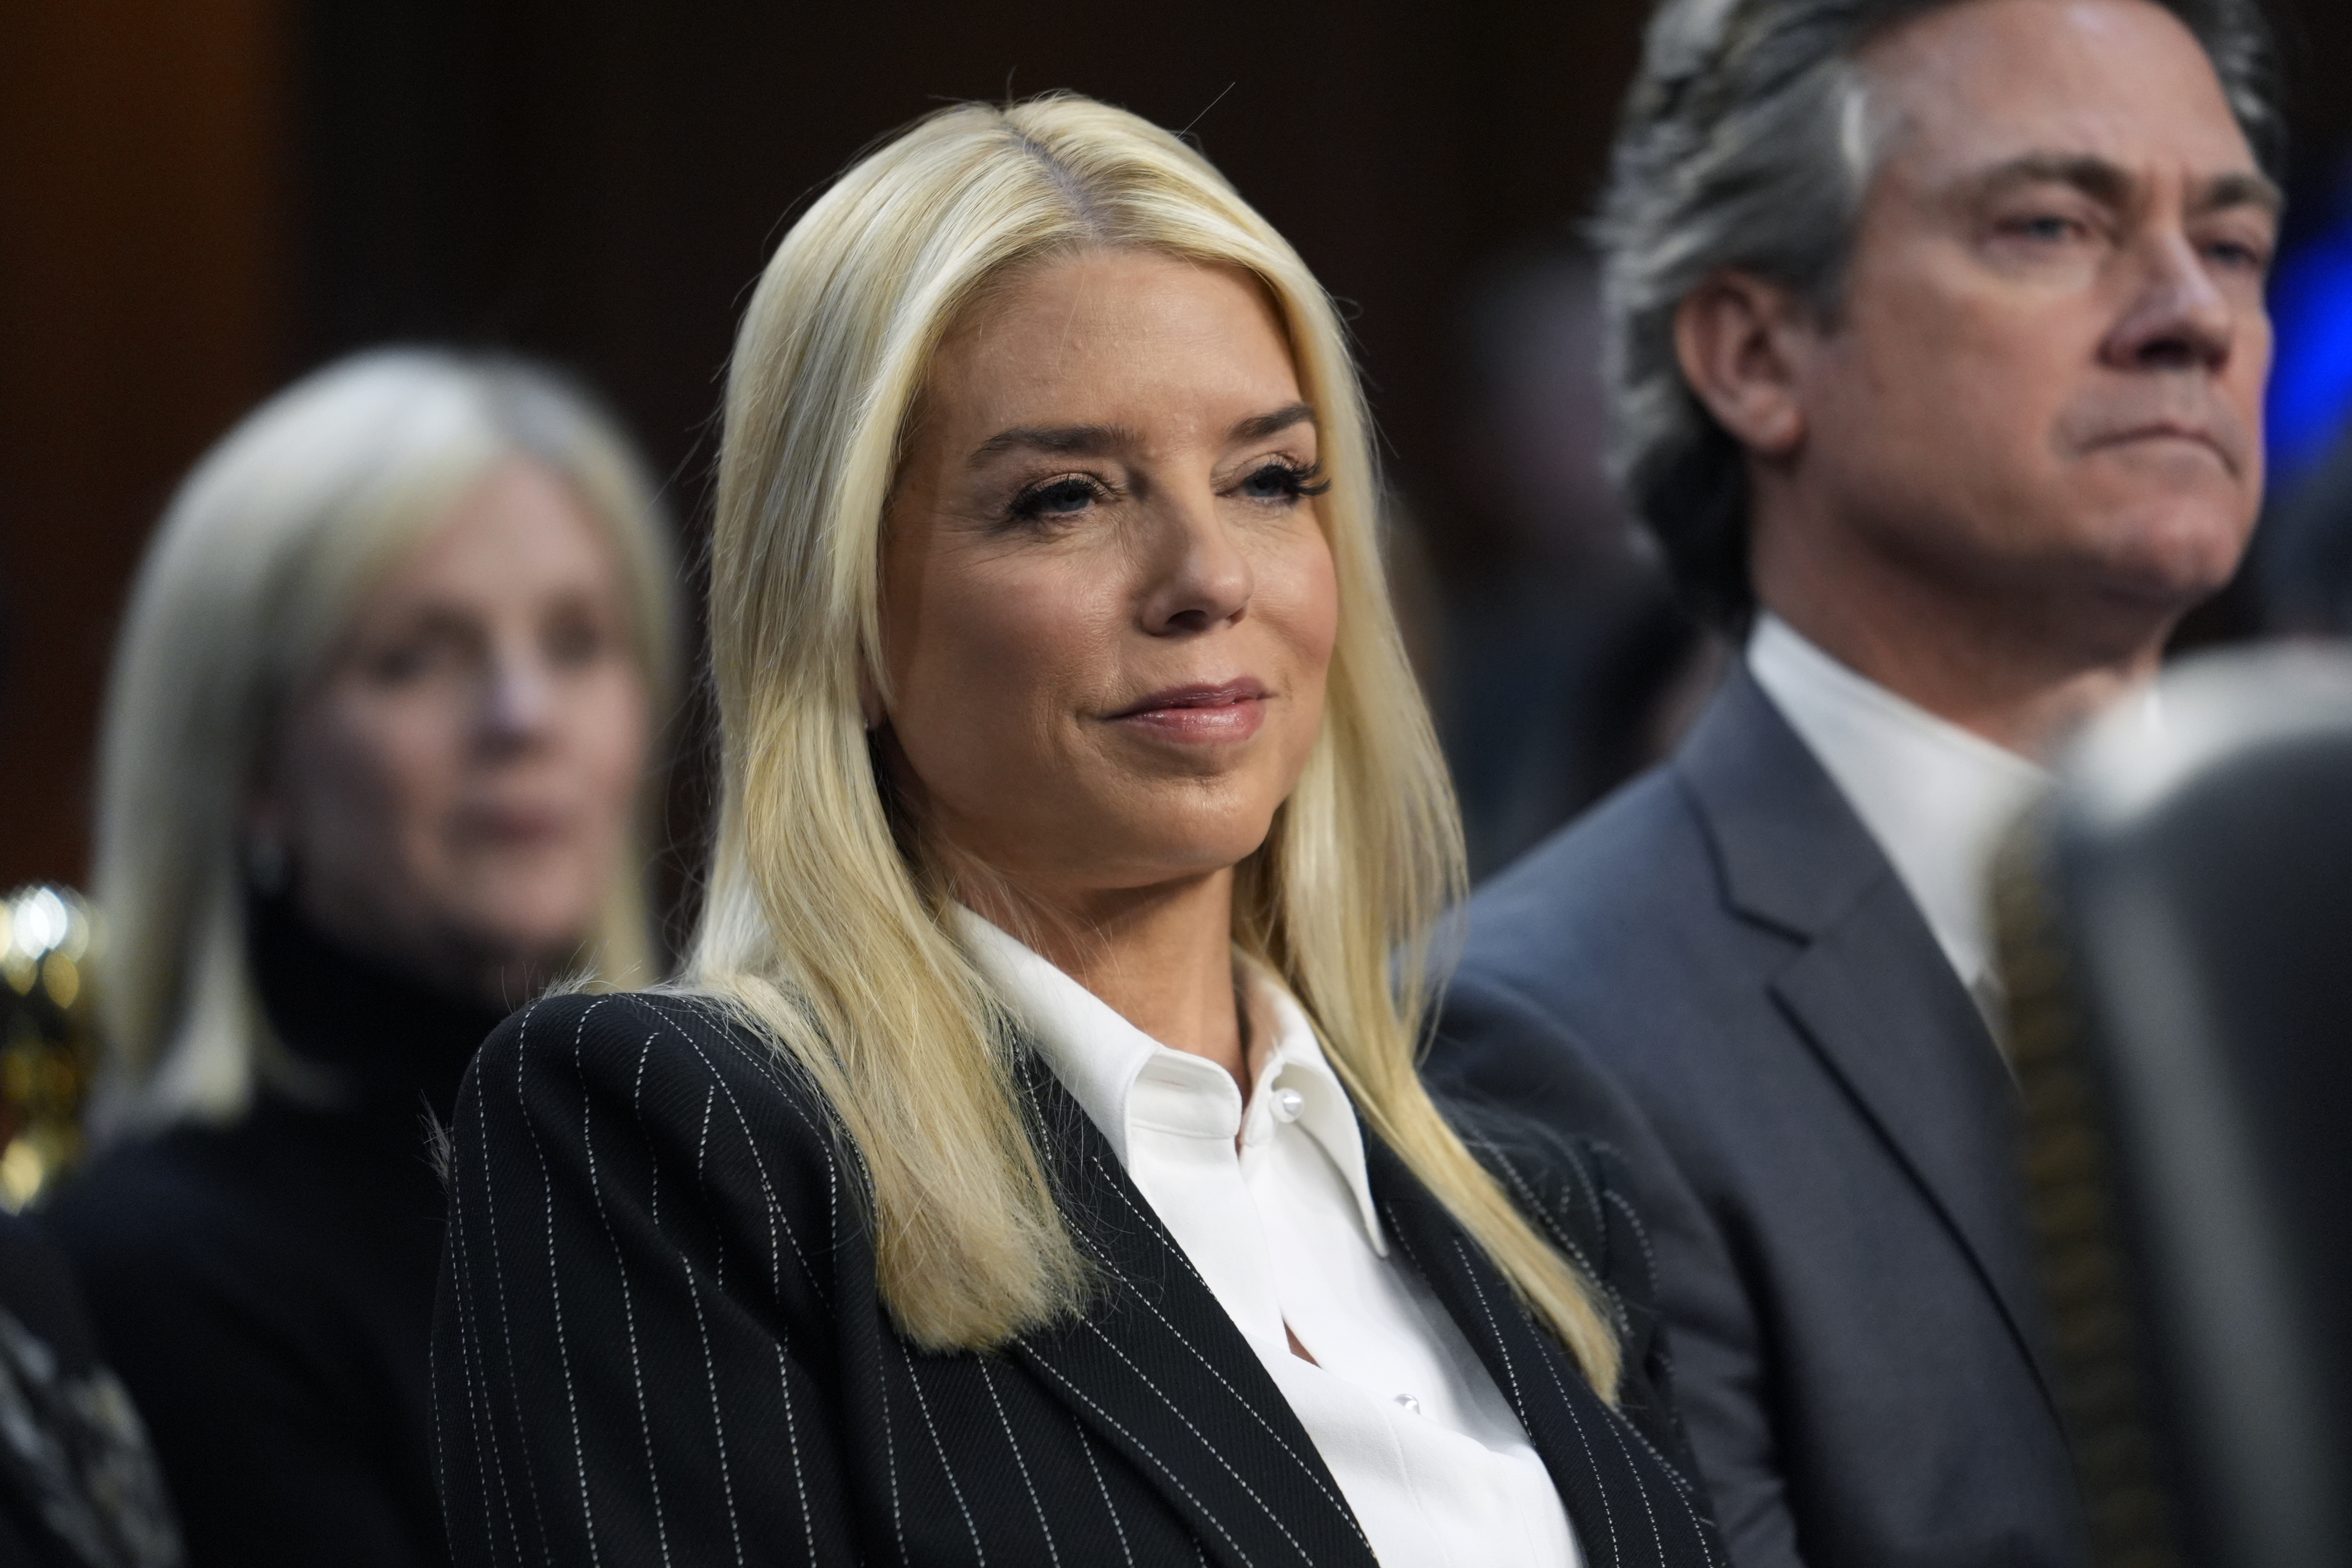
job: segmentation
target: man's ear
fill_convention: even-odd
[[[1711,279],[1683,299],[1675,320],[1676,354],[1686,382],[1718,423],[1744,447],[1763,458],[1787,457],[1803,444],[1807,421],[1796,384],[1793,335],[1809,331],[1807,314],[1788,290],[1740,272],[1724,272]]]

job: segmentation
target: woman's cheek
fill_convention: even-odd
[[[1339,610],[1336,572],[1329,551],[1318,528],[1299,542],[1285,563],[1283,617],[1290,644],[1303,666],[1319,673],[1328,663],[1336,644]]]
[[[625,806],[645,771],[648,755],[651,718],[649,700],[644,683],[630,668],[615,667],[595,682],[592,700],[577,704],[584,721],[578,728],[585,749],[594,755],[595,775],[604,779],[609,792]]]

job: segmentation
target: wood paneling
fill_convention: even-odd
[[[286,63],[271,0],[26,0],[0,7],[0,616],[5,619],[5,681],[0,684],[0,889],[34,878],[79,879],[85,869],[91,743],[111,634],[124,586],[154,517],[181,470],[283,374],[287,283],[279,156],[287,140],[279,103]]]

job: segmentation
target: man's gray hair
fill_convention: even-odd
[[[1656,537],[1687,603],[1706,620],[1733,632],[1744,627],[1755,606],[1748,568],[1748,498],[1743,449],[1698,401],[1683,376],[1675,347],[1675,319],[1684,298],[1719,272],[1738,270],[1792,290],[1824,320],[1833,319],[1873,156],[1857,50],[1895,23],[1959,0],[1664,0],[1650,26],[1643,65],[1628,96],[1596,230],[1603,255],[1604,367],[1612,400],[1612,469],[1629,505]],[[2266,172],[2276,175],[2284,150],[2268,29],[2252,0],[2155,0],[2190,28],[2210,58],[2231,108]]]

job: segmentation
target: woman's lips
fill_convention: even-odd
[[[1191,743],[1231,743],[1251,739],[1262,725],[1268,692],[1260,682],[1245,679],[1219,684],[1180,687],[1155,692],[1109,717],[1111,722],[1133,727],[1165,740]]]
[[[562,839],[570,830],[570,814],[557,808],[508,805],[504,806],[477,806],[460,813],[461,830],[478,842],[509,847],[533,847]]]

